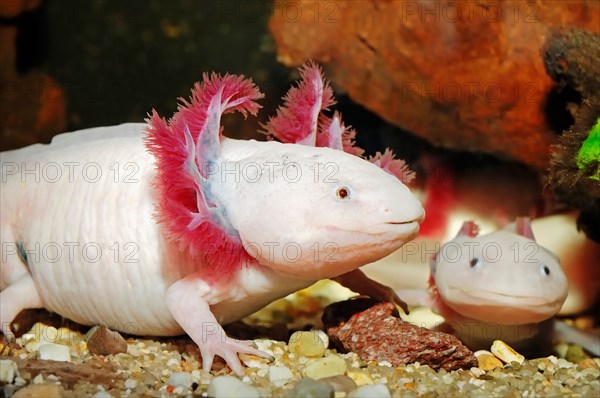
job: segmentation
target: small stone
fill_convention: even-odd
[[[313,360],[308,363],[303,370],[303,376],[312,378],[316,380],[326,377],[339,375],[343,375],[347,370],[347,366],[346,361],[342,357],[335,355],[331,355],[329,356]]]
[[[595,322],[593,317],[591,316],[582,316],[577,318],[576,318],[573,325],[574,328],[579,329],[585,331],[589,331],[593,329],[594,328],[594,324]]]
[[[8,359],[0,360],[0,382],[9,384],[13,382],[13,381],[19,374],[18,368],[16,363],[12,360]]]
[[[482,354],[478,356],[477,357],[478,362],[479,366],[482,370],[487,371],[492,370],[498,367],[503,367],[503,363],[496,357],[490,353],[491,354]]]
[[[127,353],[127,343],[119,333],[109,330],[105,325],[101,325],[88,332],[87,346],[90,353],[97,355],[110,355],[122,353]]]
[[[71,361],[70,351],[69,347],[59,344],[51,343],[47,343],[40,346],[38,351],[39,353],[39,358],[44,360],[67,361]]]
[[[573,378],[569,378],[564,381],[564,385],[565,384],[570,387],[573,387],[578,384],[577,380]]]
[[[167,384],[171,385],[175,387],[181,387],[184,389],[190,389],[192,382],[192,375],[188,372],[175,372],[168,378]]]
[[[91,397],[96,398],[113,398],[111,394],[108,392],[104,390],[102,390],[97,392]]]
[[[55,327],[46,325],[42,323],[38,322],[32,328],[30,332],[33,332],[33,334],[35,341],[43,343],[54,343],[57,339],[58,335],[58,331]]]
[[[374,384],[374,382],[372,378],[366,372],[362,371],[347,371],[347,376],[351,378],[358,386],[361,386],[370,384]]]
[[[284,366],[270,366],[268,369],[268,374],[270,382],[277,387],[281,387],[285,385],[293,376],[292,372],[288,367]]]
[[[335,376],[332,376],[320,379],[320,381],[329,383],[333,387],[336,392],[343,392],[348,393],[356,389],[357,385],[355,381],[351,378],[345,375],[339,375]]]
[[[595,369],[600,369],[600,367],[593,359],[589,358],[585,359],[578,364],[578,367],[581,369],[586,369],[590,368]]]
[[[484,375],[486,372],[482,369],[478,367],[474,367],[470,369],[471,374],[472,374],[476,377],[480,377]]]
[[[324,345],[326,349],[329,347],[329,338],[327,334],[322,330],[314,329],[316,330],[312,330],[312,332],[316,333],[317,336],[322,339]]]
[[[335,392],[333,387],[329,384],[321,381],[315,380],[309,377],[307,377],[300,380],[288,394],[288,398],[321,398],[334,397]]]
[[[554,347],[554,349],[557,354],[559,358],[566,358],[567,352],[568,352],[569,344],[565,342],[558,342]]]
[[[291,335],[288,344],[290,352],[312,358],[319,358],[324,355],[326,348],[322,337],[315,331],[297,331]]]
[[[62,327],[57,330],[58,335],[56,340],[55,342],[61,341],[70,343],[71,344],[82,341],[82,335],[66,327]]]
[[[139,382],[135,379],[130,378],[126,380],[124,384],[126,389],[134,389],[137,387],[138,383]]]
[[[514,349],[502,341],[500,340],[495,340],[492,344],[491,348],[491,352],[498,358],[504,362],[509,364],[512,362],[516,362],[522,365],[525,359],[524,356],[515,351]]]
[[[44,398],[63,397],[64,395],[64,390],[62,386],[57,384],[49,384],[45,383],[43,384],[32,384],[24,387],[15,392],[12,397],[15,398],[29,398],[46,397]]]
[[[259,390],[255,387],[247,384],[235,377],[231,376],[220,376],[213,379],[207,389],[207,395],[212,398],[243,398],[259,398],[260,396]]]
[[[567,353],[565,359],[576,364],[578,364],[584,360],[590,358],[579,345],[571,345],[567,351]]]
[[[350,398],[360,398],[364,397],[375,398],[390,398],[391,396],[390,392],[388,388],[385,384],[374,384],[372,385],[368,385],[362,386],[355,390],[349,393],[347,397]]]

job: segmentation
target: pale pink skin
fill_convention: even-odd
[[[455,334],[472,349],[489,349],[494,339],[503,340],[515,348],[535,350],[549,346],[553,329],[549,322],[559,311],[567,296],[568,288],[566,277],[556,256],[536,243],[528,218],[518,218],[516,222],[499,231],[479,236],[477,226],[472,222],[465,222],[456,237],[443,245],[431,263],[431,278],[432,306],[453,328]]]
[[[214,354],[223,357],[236,373],[243,374],[238,352],[267,356],[249,345],[226,336],[220,325],[242,318],[274,300],[325,278],[334,278],[358,292],[385,299],[396,298],[392,290],[369,279],[357,268],[391,253],[415,236],[424,214],[421,204],[399,180],[372,164],[355,156],[331,149],[267,142],[222,140],[222,159],[231,163],[271,161],[281,162],[284,156],[309,167],[311,161],[332,162],[340,166],[336,178],[352,190],[351,200],[340,203],[336,197],[336,184],[315,183],[308,176],[289,188],[279,179],[272,184],[224,182],[215,192],[226,205],[231,223],[237,228],[243,241],[265,247],[270,242],[297,243],[303,252],[298,262],[287,261],[280,253],[255,255],[256,260],[225,278],[206,277],[202,264],[191,263],[188,256],[166,240],[162,228],[154,220],[154,160],[142,143],[144,124],[127,124],[61,135],[49,146],[38,145],[0,154],[2,164],[2,196],[0,218],[3,245],[1,269],[0,318],[3,333],[11,336],[10,323],[22,309],[43,307],[82,324],[105,324],[114,329],[135,334],[166,336],[187,333],[200,346],[204,369],[211,369]],[[74,180],[70,181],[64,166],[62,178],[54,182],[42,177],[36,183],[32,175],[21,176],[21,168],[33,169],[37,161],[41,168],[53,161],[61,165],[76,161]],[[314,243],[333,243],[337,245],[336,262],[328,262],[322,252],[315,261]],[[82,177],[82,166],[95,161],[103,174],[99,181],[89,182]],[[98,262],[87,261],[82,255],[82,245],[96,243],[103,249]],[[59,261],[47,261],[51,253],[38,249],[35,257],[36,243],[42,248],[57,244],[63,251]],[[15,241],[22,242],[29,252],[27,268],[16,253]],[[73,261],[68,260],[68,242],[78,244]],[[120,172],[115,179],[115,164]]]
[[[518,234],[514,232],[514,223],[503,230],[480,236],[469,231],[471,222],[466,222],[456,238],[443,246],[432,262],[432,278],[443,302],[459,314],[485,322],[494,322],[502,324],[518,324],[538,322],[548,319],[557,314],[566,298],[568,287],[567,281],[557,257],[535,242],[528,220],[519,219],[519,223],[525,224]]]

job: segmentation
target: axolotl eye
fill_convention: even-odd
[[[547,265],[543,264],[542,263],[540,267],[540,271],[542,275],[543,276],[550,276],[550,269]]]
[[[346,200],[350,198],[350,190],[349,188],[344,186],[341,186],[337,188],[336,193],[337,197],[342,200]]]

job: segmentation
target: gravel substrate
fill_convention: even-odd
[[[228,367],[218,360],[210,373],[202,370],[198,348],[187,338],[153,340],[133,337],[126,338],[126,352],[106,356],[91,354],[84,334],[65,328],[55,328],[38,323],[30,332],[17,339],[18,346],[3,344],[0,362],[0,381],[3,394],[8,397],[57,396],[73,397],[172,396],[304,397],[309,396],[360,397],[459,397],[600,397],[600,359],[574,355],[578,347],[563,346],[559,351],[574,362],[554,356],[526,360],[520,365],[515,362],[485,371],[480,367],[449,372],[443,370],[437,371],[417,363],[397,367],[385,362],[364,362],[354,353],[340,354],[331,349],[322,349],[329,345],[326,335],[315,332],[313,340],[297,333],[291,343],[266,339],[254,339],[258,348],[274,356],[273,362],[253,356],[240,355],[246,365],[245,376],[240,379],[231,374]],[[278,302],[246,321],[256,322],[291,314],[305,326],[310,323],[318,328],[318,318],[308,316],[323,305],[323,300],[301,295],[286,301]],[[67,346],[69,355],[64,356]]]

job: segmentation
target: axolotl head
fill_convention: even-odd
[[[536,243],[527,218],[518,218],[516,222],[499,231],[477,237],[477,226],[472,222],[466,222],[455,239],[443,245],[432,261],[431,282],[434,286],[434,291],[440,301],[461,315],[478,321],[502,324],[523,324],[539,322],[550,318],[558,313],[567,296],[568,284],[564,273],[556,256]]]
[[[416,235],[425,213],[421,204],[401,181],[372,163],[351,154],[328,148],[272,142],[225,140],[222,144],[222,157],[235,162],[239,177],[236,181],[224,177],[222,186],[223,198],[229,198],[227,218],[238,232],[247,252],[261,264],[269,267],[281,275],[307,280],[314,280],[335,277],[388,255]]]

